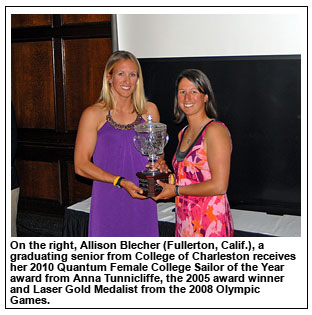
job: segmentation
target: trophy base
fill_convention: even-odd
[[[168,184],[168,180],[169,174],[167,173],[154,172],[142,171],[142,172],[135,173],[139,179],[139,185],[143,190],[143,195],[147,197],[155,197],[162,191],[162,187],[155,182],[158,180],[160,180]]]

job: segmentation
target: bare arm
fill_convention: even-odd
[[[113,182],[115,176],[103,170],[91,162],[92,155],[93,155],[97,140],[97,132],[99,125],[99,117],[98,113],[99,111],[96,107],[92,106],[87,108],[82,115],[79,123],[75,146],[74,158],[75,168],[75,172],[80,175],[91,179],[106,182]]]
[[[227,129],[221,125],[215,123],[208,128],[205,135],[204,144],[205,151],[207,152],[208,162],[212,175],[211,179],[200,183],[180,187],[179,190],[180,195],[201,196],[218,195],[226,193],[228,185],[230,169],[231,143],[230,136]],[[162,199],[169,199],[175,195],[175,185],[164,184],[160,183],[164,188],[161,194],[156,197],[155,200]]]
[[[143,114],[143,118],[146,120],[147,120],[147,116],[150,115],[152,116],[152,120],[155,122],[159,122],[160,121],[160,117],[159,112],[157,107],[154,103],[150,102],[147,102],[146,107],[146,114]]]
[[[217,123],[213,123],[207,130],[204,141],[204,148],[207,153],[208,161],[211,173],[211,179],[197,184],[181,187],[179,191],[181,195],[204,196],[226,194],[229,178],[230,169],[231,143],[230,136],[227,129],[223,126]]]
[[[99,110],[96,106],[91,106],[84,111],[81,117],[79,124],[76,140],[74,156],[75,172],[80,175],[94,180],[110,183],[113,183],[116,177],[116,175],[108,172],[102,169],[91,162],[92,155],[93,155],[97,140],[97,133],[99,126],[99,117],[101,117]],[[144,199],[145,197],[138,195],[144,192],[132,182],[125,179],[121,181],[121,186],[125,188],[132,197],[137,198]]]

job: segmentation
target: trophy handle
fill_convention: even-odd
[[[133,142],[135,147],[140,153],[141,151],[141,149],[137,143],[138,139],[139,141],[140,136],[136,135],[135,137],[134,135]]]

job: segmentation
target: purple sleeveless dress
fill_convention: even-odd
[[[93,180],[91,204],[89,223],[89,236],[96,237],[155,237],[159,236],[158,229],[157,206],[155,201],[151,199],[140,200],[132,198],[125,189],[119,189],[112,184]],[[97,137],[97,141],[93,157],[94,164],[111,173],[117,175],[122,176],[138,185],[138,179],[135,173],[144,169],[147,163],[147,157],[141,155],[136,149],[133,143],[133,137],[136,135],[134,129],[126,130],[118,129],[114,127],[107,121],[98,132]],[[142,118],[141,122],[145,122]]]

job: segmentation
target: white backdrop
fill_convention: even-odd
[[[139,58],[178,57],[219,56],[265,55],[301,54],[301,29],[304,18],[299,14],[277,14],[272,14],[117,14],[117,26],[118,48],[122,50],[129,50]]]

